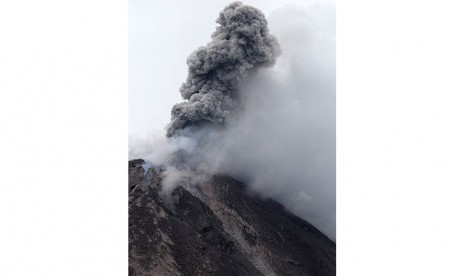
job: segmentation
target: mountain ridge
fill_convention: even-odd
[[[248,191],[246,184],[227,176],[215,176],[199,185],[188,187],[177,187],[169,195],[161,192],[162,175],[159,168],[147,166],[145,161],[141,159],[130,160],[128,169],[129,193],[129,275],[336,275],[336,244],[311,224],[288,211],[283,205],[271,199],[265,199]]]

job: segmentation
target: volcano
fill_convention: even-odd
[[[336,274],[336,244],[311,224],[288,211],[283,205],[271,199],[262,197],[249,190],[246,184],[224,175],[216,175],[200,184],[189,186],[180,186],[167,194],[162,191],[163,168],[150,165],[140,158],[129,162],[129,275],[291,275],[316,275],[320,276]]]

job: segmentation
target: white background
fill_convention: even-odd
[[[464,6],[458,1],[353,1],[337,2],[337,199],[337,253],[338,275],[464,275],[465,191],[465,73]],[[127,275],[127,218],[128,46],[127,1],[84,1],[3,1],[0,5],[0,159],[0,266],[2,275]]]

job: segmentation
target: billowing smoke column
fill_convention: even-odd
[[[167,137],[177,136],[180,130],[188,126],[205,123],[212,123],[218,125],[222,125],[228,115],[234,107],[237,99],[237,87],[240,81],[244,79],[250,71],[257,67],[274,64],[279,48],[277,41],[269,32],[264,14],[259,10],[253,7],[244,5],[240,2],[234,2],[226,7],[221,13],[216,22],[220,25],[212,35],[212,41],[205,46],[198,49],[189,56],[187,61],[188,67],[188,75],[187,79],[180,89],[181,95],[186,101],[175,105],[172,109],[171,120],[167,129]]]

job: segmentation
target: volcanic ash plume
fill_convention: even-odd
[[[260,66],[273,65],[279,52],[279,46],[276,39],[269,32],[264,14],[259,10],[253,7],[244,5],[240,2],[234,2],[226,7],[220,14],[216,22],[220,25],[212,35],[212,41],[205,46],[194,51],[187,59],[188,71],[188,77],[179,90],[186,101],[175,105],[172,109],[170,122],[167,129],[167,137],[179,136],[179,131],[185,127],[208,122],[217,125],[222,125],[228,115],[234,107],[237,100],[237,89],[239,82],[245,78],[249,72]]]

